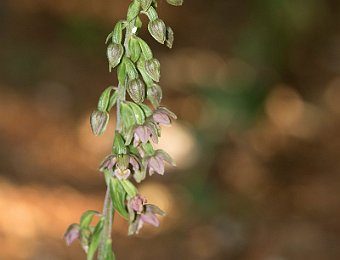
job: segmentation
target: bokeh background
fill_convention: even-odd
[[[170,128],[164,128],[161,144],[177,161],[177,169],[170,168],[164,177],[154,176],[141,185],[141,192],[168,213],[158,229],[146,227],[138,237],[126,237],[127,225],[119,216],[114,219],[113,244],[118,259],[249,260],[340,260],[340,9],[339,0],[187,0],[182,8],[169,7],[164,0],[159,0],[160,17],[175,30],[175,43],[173,51],[156,44],[144,29],[141,34],[152,47],[162,66],[161,84],[164,89],[164,103],[178,114],[179,120]],[[84,259],[84,254],[77,242],[67,249],[62,239],[64,231],[70,223],[77,222],[82,212],[88,209],[101,210],[105,188],[103,177],[97,170],[98,164],[111,149],[114,115],[108,132],[103,137],[95,137],[90,133],[89,117],[102,90],[116,81],[115,75],[108,73],[104,41],[116,21],[124,17],[129,0],[0,0],[0,256],[0,260],[31,260]]]

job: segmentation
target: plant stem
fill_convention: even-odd
[[[104,202],[103,209],[104,225],[102,233],[102,237],[99,245],[98,254],[98,260],[104,260],[105,245],[107,240],[111,239],[112,224],[114,215],[114,211],[111,198],[110,191],[110,187],[107,183],[107,189]],[[119,96],[118,97],[116,105],[116,130],[119,131],[121,130],[121,122],[120,109],[121,101],[125,101],[125,89],[123,95]],[[125,36],[124,45],[127,57],[131,56],[128,51],[128,43],[130,38],[132,34],[132,30],[136,21],[134,19],[127,27]],[[120,83],[117,90],[120,94],[123,87]]]
[[[104,224],[101,241],[99,246],[98,255],[98,260],[104,260],[105,255],[104,257],[105,245],[107,240],[111,239],[112,222],[113,222],[114,209],[112,207],[112,203],[110,193],[110,188],[108,185],[107,188],[103,208]]]

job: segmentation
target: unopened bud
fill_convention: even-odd
[[[122,44],[112,43],[108,46],[107,51],[107,57],[109,62],[110,68],[113,68],[117,66],[120,62],[124,52],[124,49],[122,45],[120,45]]]
[[[141,103],[144,101],[145,95],[145,86],[142,80],[138,78],[136,79],[130,80],[128,83],[127,90],[132,100],[136,103]]]
[[[175,6],[181,6],[183,4],[183,0],[166,0],[168,4]]]
[[[147,96],[149,100],[155,108],[158,108],[160,104],[162,97],[162,91],[161,87],[157,84],[153,84],[152,86],[148,88],[147,92]]]
[[[146,61],[145,62],[145,70],[149,77],[150,76],[154,81],[159,82],[160,76],[160,62],[156,59],[151,59]]]
[[[161,19],[157,19],[153,21],[150,21],[148,25],[148,29],[153,38],[157,41],[162,44],[164,44],[166,37],[166,27],[164,23]]]
[[[90,119],[90,123],[93,134],[97,136],[103,134],[108,124],[109,119],[109,115],[107,112],[103,111],[96,110],[92,112]]]

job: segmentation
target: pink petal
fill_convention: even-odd
[[[157,112],[159,113],[154,113],[153,116],[153,120],[157,123],[166,125],[170,125],[171,123],[169,116],[163,113],[161,113]]]
[[[155,214],[149,213],[144,213],[146,214],[141,214],[141,220],[144,222],[152,225],[158,227],[160,223],[158,219]]]

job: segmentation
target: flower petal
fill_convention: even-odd
[[[141,220],[144,222],[152,225],[158,227],[160,223],[158,219],[155,214],[148,212],[149,213],[141,214]]]

